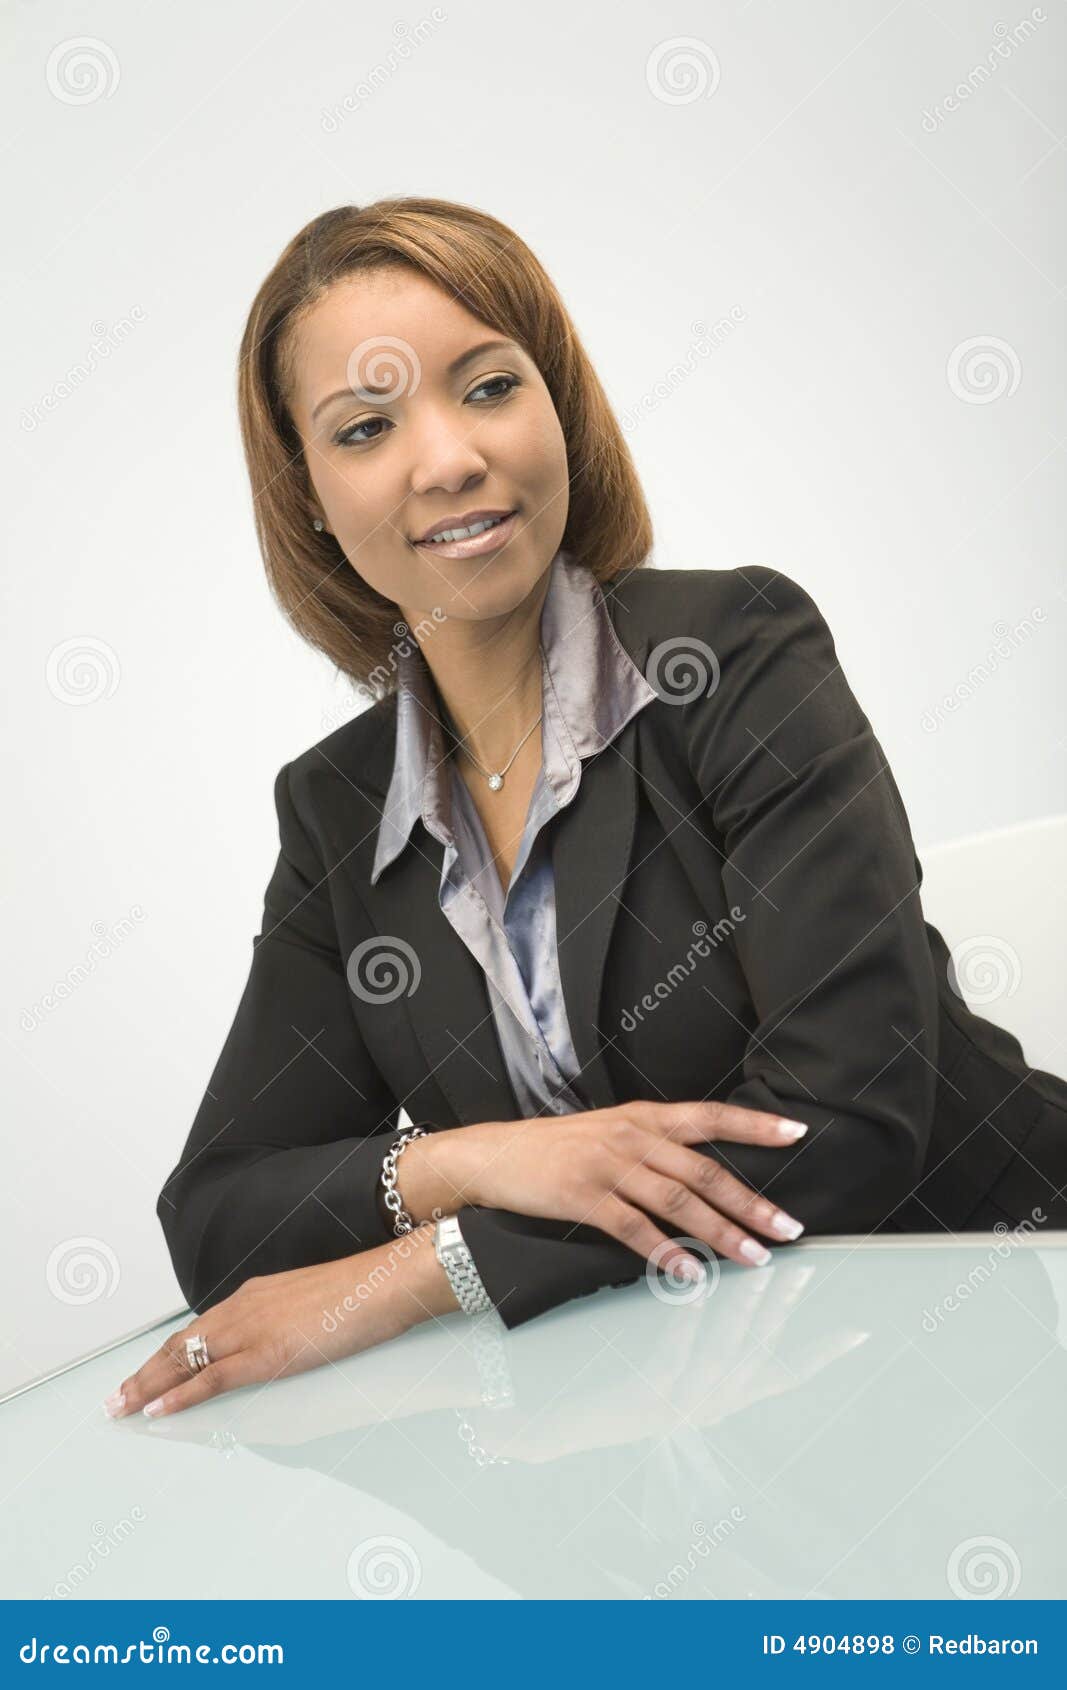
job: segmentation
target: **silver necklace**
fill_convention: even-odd
[[[472,753],[463,741],[457,740],[458,748],[463,751],[485,777],[491,791],[498,791],[503,787],[505,777],[520,749],[541,721],[543,714],[543,709],[535,721],[523,736],[503,769],[496,771],[487,770]]]

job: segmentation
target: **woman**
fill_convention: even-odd
[[[701,1276],[701,1253],[759,1268],[777,1243],[808,1233],[983,1227],[1024,1214],[1065,1224],[1067,1083],[1026,1066],[1018,1041],[965,1008],[942,936],[922,919],[919,868],[902,802],[879,745],[840,668],[825,619],[799,584],[766,568],[649,570],[650,521],[622,435],[555,289],[523,242],[490,216],[445,202],[407,198],[318,217],[285,250],[255,298],[240,350],[239,404],[261,548],[277,600],[298,631],[377,701],[282,769],[274,786],[281,845],[244,995],[181,1158],[161,1192],[157,1211],[194,1318],[109,1399],[109,1413],[171,1413],[232,1387],[297,1372],[377,1344],[434,1315],[494,1307],[512,1327],[572,1297],[659,1270]],[[417,1126],[397,1135],[401,1106]]]

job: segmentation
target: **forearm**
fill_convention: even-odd
[[[177,1277],[190,1306],[202,1312],[232,1293],[247,1279],[334,1260],[387,1243],[391,1231],[376,1199],[382,1159],[391,1139],[382,1133],[365,1138],[237,1155],[228,1150],[223,1136],[202,1155],[187,1149],[187,1161],[172,1173],[158,1198],[157,1209]]]
[[[399,1320],[404,1328],[416,1325],[428,1319],[453,1313],[460,1308],[446,1273],[437,1259],[434,1247],[434,1225],[421,1223],[410,1233],[356,1260],[373,1261],[370,1279],[389,1273],[390,1295],[396,1298]]]
[[[415,1224],[455,1213],[466,1205],[483,1201],[483,1170],[496,1152],[492,1139],[497,1123],[483,1123],[460,1128],[442,1129],[410,1142],[403,1150],[397,1162],[397,1185],[405,1210]]]

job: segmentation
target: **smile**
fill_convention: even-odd
[[[489,553],[504,545],[515,533],[517,512],[512,512],[508,517],[473,524],[470,529],[450,530],[451,538],[437,538],[415,542],[422,549],[433,550],[445,557],[459,559]]]

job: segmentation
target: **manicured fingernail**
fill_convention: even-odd
[[[809,1130],[806,1123],[786,1118],[780,1118],[778,1125],[779,1132],[782,1137],[792,1141],[800,1138]]]
[[[789,1240],[797,1239],[804,1230],[804,1225],[782,1211],[777,1211],[770,1223],[771,1231],[778,1237]]]
[[[113,1418],[125,1404],[125,1394],[119,1389],[106,1399],[103,1404],[105,1415]]]
[[[672,1273],[692,1283],[696,1283],[704,1279],[704,1271],[701,1265],[694,1259],[688,1256],[681,1256],[674,1259],[669,1269]]]
[[[756,1265],[766,1265],[771,1259],[771,1252],[754,1240],[746,1239],[739,1247],[741,1255]]]
[[[143,1410],[144,1414],[149,1417],[154,1416],[160,1413],[163,1406],[163,1398],[154,1400],[146,1405]]]

